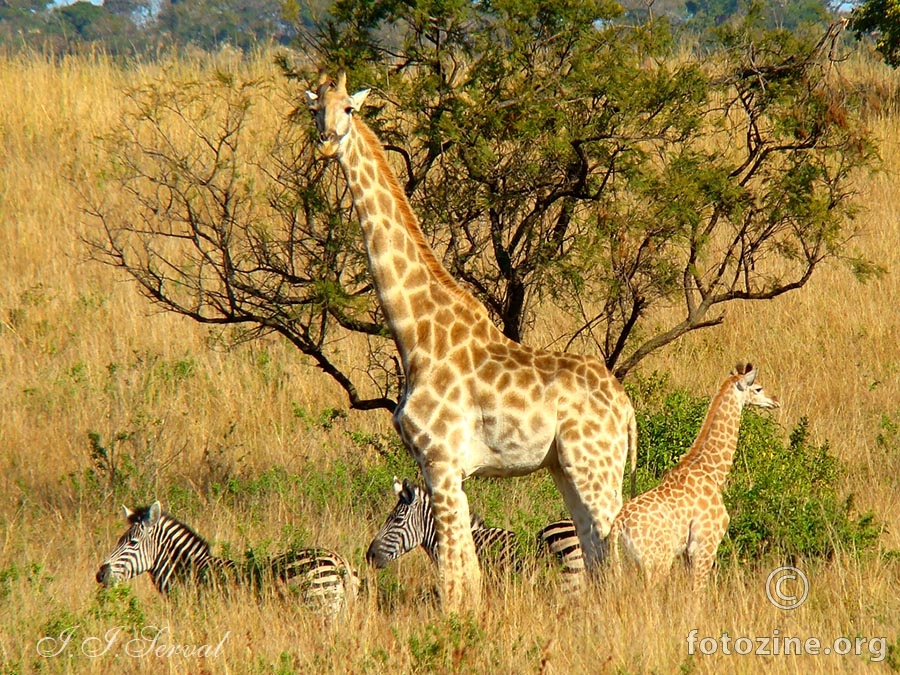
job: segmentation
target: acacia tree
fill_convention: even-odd
[[[620,378],[650,353],[692,330],[718,325],[729,301],[770,299],[803,286],[823,260],[845,258],[862,277],[874,268],[851,255],[853,176],[874,161],[874,151],[832,57],[839,24],[811,42],[784,31],[763,31],[752,14],[741,24],[722,29],[720,48],[699,58],[673,58],[665,24],[621,25],[614,2],[504,2],[336,2],[304,38],[317,63],[348,69],[350,83],[374,87],[383,104],[363,112],[397,158],[405,190],[444,264],[486,304],[508,337],[524,339],[541,302],[553,301],[574,319],[557,337],[599,353]],[[314,158],[311,123],[278,116],[274,131],[270,112],[258,126],[251,112],[280,85],[219,78],[202,85],[163,81],[133,95],[134,107],[116,135],[128,208],[94,207],[105,234],[93,242],[96,257],[127,271],[156,303],[203,322],[243,327],[241,338],[273,330],[283,335],[345,387],[352,408],[393,408],[402,381],[372,289],[343,177]],[[349,332],[368,336],[370,364],[342,364],[333,344]],[[307,88],[317,75],[310,69],[291,69],[284,60],[284,71]],[[660,328],[655,308],[681,306],[681,316]]]

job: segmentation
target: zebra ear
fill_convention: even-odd
[[[399,498],[407,504],[412,504],[415,500],[415,486],[407,479],[403,479],[402,490],[400,494],[398,494]]]
[[[403,490],[403,485],[397,476],[393,476],[393,488],[395,495],[399,496]]]
[[[149,527],[154,527],[159,522],[161,515],[161,505],[158,499],[149,508],[145,518],[145,524]]]
[[[134,515],[136,513],[123,504],[122,507],[126,519],[130,521]]]

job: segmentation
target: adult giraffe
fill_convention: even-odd
[[[319,132],[319,151],[324,157],[340,161],[353,197],[378,298],[398,349],[407,384],[392,418],[397,431],[418,462],[432,497],[437,532],[443,606],[450,611],[479,606],[481,575],[471,532],[469,507],[461,482],[470,475],[520,476],[545,467],[551,472],[575,523],[588,570],[595,568],[606,551],[606,537],[622,502],[621,485],[626,454],[636,452],[636,427],[633,406],[621,385],[597,357],[538,351],[508,340],[492,322],[485,307],[451,277],[430,248],[407,199],[389,165],[383,147],[371,129],[356,116],[369,93],[366,89],[349,96],[343,71],[336,81],[323,74],[316,92],[305,92]]]

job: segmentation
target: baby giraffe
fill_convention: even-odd
[[[683,554],[696,589],[704,582],[713,565],[718,547],[727,529],[730,519],[723,501],[722,490],[732,464],[737,442],[742,408],[748,404],[770,409],[780,407],[776,398],[767,395],[755,381],[757,371],[748,364],[736,368],[723,383],[711,403],[698,436],[689,450],[665,476],[658,486],[632,499],[624,505],[613,523],[611,534],[613,547],[622,545],[638,564],[649,583],[660,573],[666,573],[676,557]]]

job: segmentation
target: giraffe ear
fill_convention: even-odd
[[[740,378],[737,382],[737,387],[739,391],[743,391],[752,385],[755,380],[757,374],[757,370],[753,369],[751,365],[747,363],[747,368]]]
[[[358,112],[363,105],[371,89],[364,89],[350,96],[350,105],[354,112]]]

